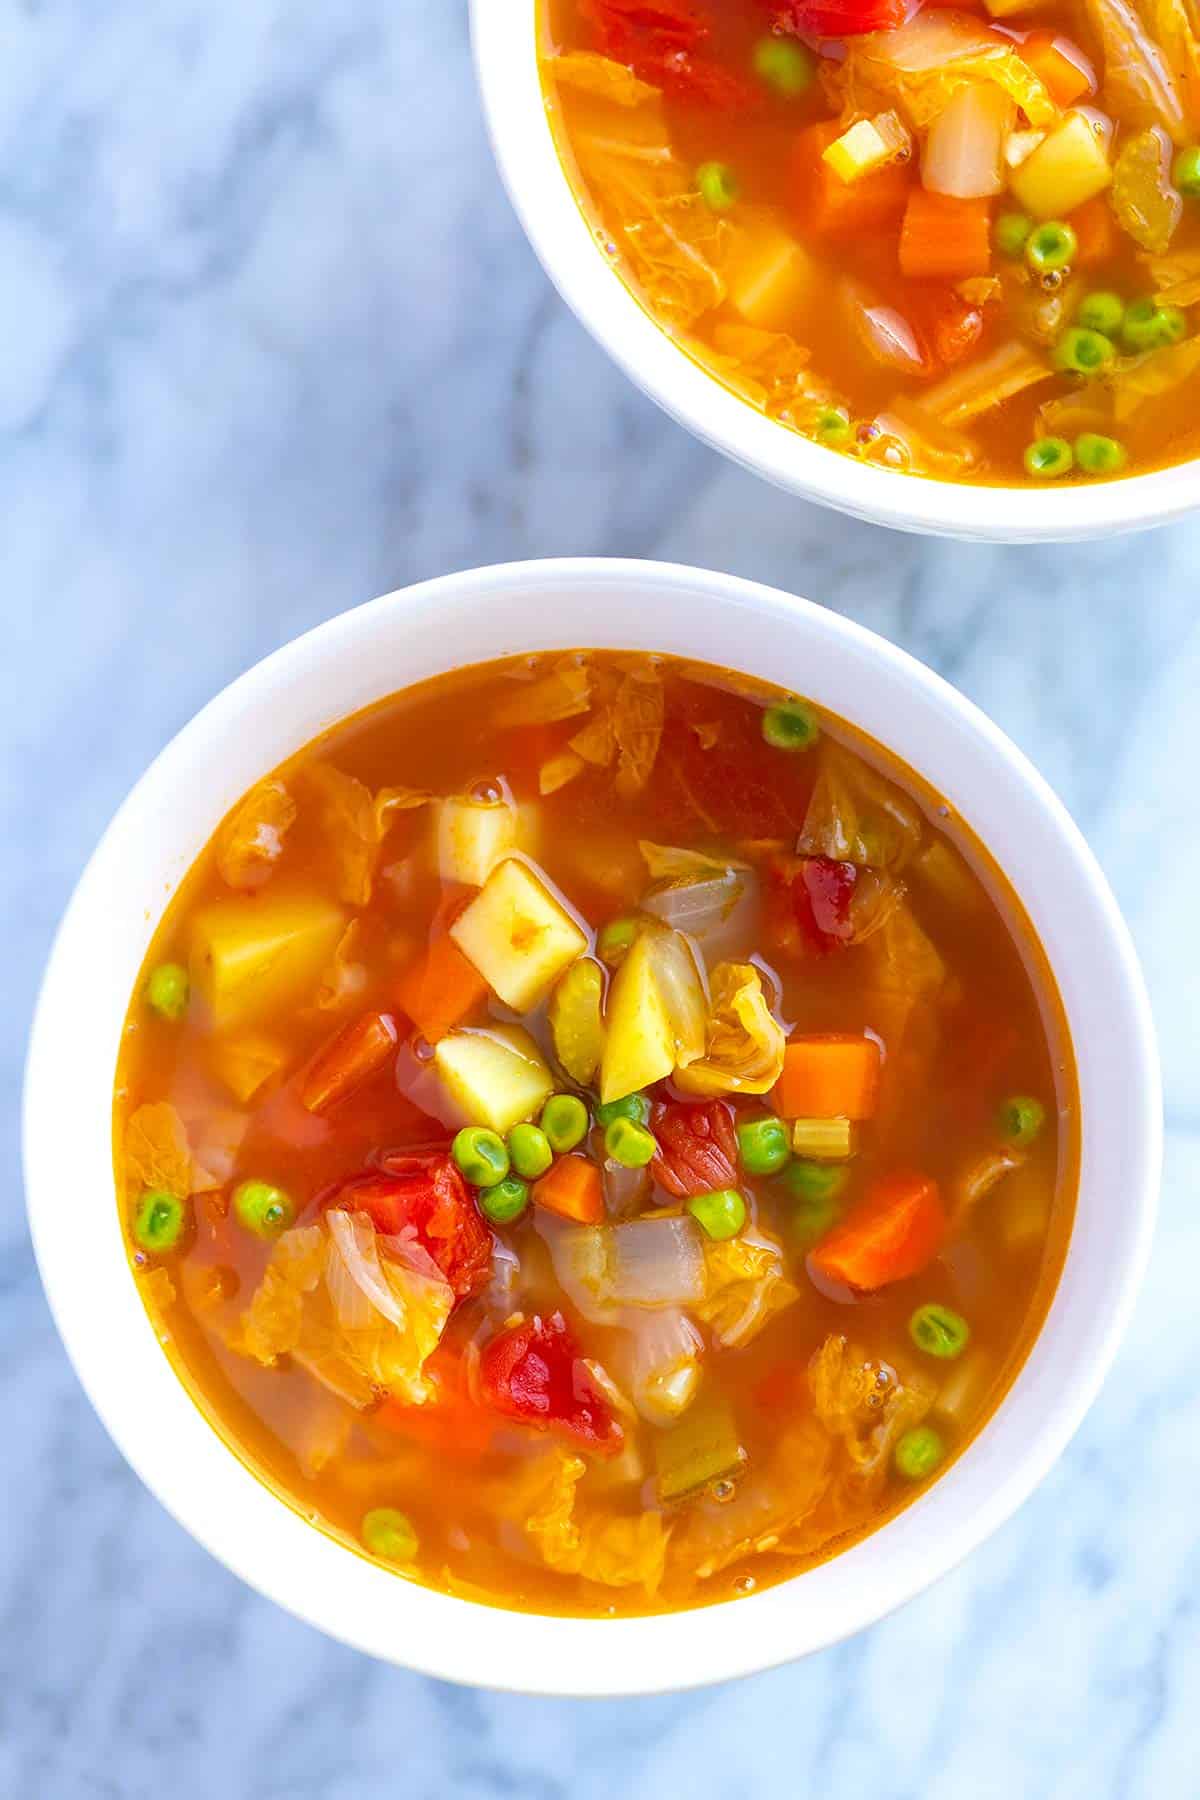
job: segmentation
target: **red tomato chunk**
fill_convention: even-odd
[[[615,1456],[622,1448],[625,1436],[606,1399],[578,1352],[561,1312],[546,1317],[536,1316],[492,1339],[482,1354],[479,1383],[484,1401],[502,1415],[571,1440],[577,1445],[601,1457]]]

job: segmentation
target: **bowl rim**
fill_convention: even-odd
[[[538,72],[539,0],[470,0],[471,31],[478,87],[495,160],[514,210],[548,278],[587,331],[637,386],[694,436],[778,487],[866,521],[912,532],[1007,543],[1075,541],[1158,526],[1183,517],[1200,505],[1200,470],[1196,461],[1092,485],[1041,488],[954,483],[878,469],[821,447],[758,413],[695,363],[649,315],[615,271],[597,279],[604,255],[570,187],[556,148]]]
[[[902,650],[840,615],[762,584],[678,565],[582,558],[499,565],[425,581],[334,617],[267,656],[215,696],[158,755],[116,814],[78,882],[53,945],[36,1010],[26,1066],[23,1148],[30,1229],[50,1309],[83,1386],[118,1448],[171,1514],[234,1573],[288,1610],[351,1646],[443,1679],[518,1692],[596,1697],[679,1690],[769,1668],[835,1642],[879,1619],[949,1570],[1015,1510],[1056,1460],[1094,1399],[1123,1334],[1150,1250],[1161,1156],[1161,1093],[1150,1009],[1130,937],[1099,867],[1066,810],[1019,750],[971,702]],[[1052,964],[1077,1048],[1081,1097],[1088,1093],[1087,1058],[1099,1069],[1107,1103],[1083,1114],[1080,1202],[1105,1170],[1123,1194],[1101,1274],[1067,1280],[1090,1235],[1074,1232],[1059,1289],[1030,1355],[990,1423],[938,1482],[890,1523],[826,1563],[745,1600],[672,1614],[611,1620],[553,1617],[473,1604],[397,1579],[310,1527],[234,1456],[193,1403],[156,1341],[125,1261],[111,1172],[111,1082],[124,1007],[171,881],[182,874],[233,798],[315,732],[312,718],[346,716],[349,706],[286,717],[298,694],[353,678],[374,698],[423,678],[411,665],[397,682],[384,649],[445,669],[515,650],[595,643],[687,654],[705,660],[722,633],[755,641],[742,666],[770,677],[781,652],[825,659],[813,698],[848,718],[855,710],[827,697],[866,682],[876,713],[902,722],[898,752],[977,826],[978,808],[959,807],[954,782],[994,780],[993,809],[1016,809],[1033,866],[1064,886],[1065,958]],[[83,1099],[72,1150],[82,1170],[108,1154],[100,1207],[64,1208],[59,1173],[62,1082]],[[150,832],[172,832],[172,800],[207,783],[217,790],[180,857],[147,849],[148,883],[138,890],[127,871]],[[97,942],[111,952],[129,889],[158,896],[157,909],[127,929],[143,946],[113,972],[95,970]],[[1098,975],[1109,1039],[1081,1038],[1063,976],[1074,958],[1084,1001]],[[1049,904],[1001,862],[1045,945]],[[113,988],[105,1024],[102,985],[94,1023],[80,1022],[79,991],[100,980]],[[946,769],[912,751],[938,730],[945,736]],[[445,647],[465,631],[484,648],[464,660]],[[107,1098],[106,1121],[89,1119],[87,1086]],[[263,718],[273,749],[246,744]],[[251,779],[216,777],[238,757]],[[1065,1350],[1067,1322],[1085,1347]],[[1037,1419],[1018,1432],[1015,1415],[1033,1410]]]

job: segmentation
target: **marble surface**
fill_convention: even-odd
[[[1183,1800],[1198,1793],[1200,1334],[1193,1273],[1200,1258],[1200,963],[1196,951],[1200,524],[1095,547],[1006,551],[901,538],[796,503],[719,461],[640,399],[563,311],[526,248],[491,167],[473,96],[463,0],[237,0],[0,0],[0,536],[9,649],[0,666],[0,903],[8,964],[0,992],[0,1126],[7,1179],[0,1197],[0,1794],[18,1799],[369,1800],[378,1795],[503,1797],[819,1794],[826,1800]],[[802,589],[889,635],[958,683],[1030,752],[1062,794],[1101,855],[1137,935],[1162,1032],[1170,1144],[1162,1223],[1137,1321],[1098,1405],[1046,1487],[970,1564],[873,1631],[802,1665],[690,1697],[595,1705],[496,1698],[377,1667],[279,1613],[211,1562],[142,1491],[93,1418],[52,1330],[29,1252],[16,1159],[19,1068],[38,972],[69,889],[113,808],[156,750],[214,690],[268,649],[348,604],[419,576],[493,559],[581,551],[685,558]]]

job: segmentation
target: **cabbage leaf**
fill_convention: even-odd
[[[615,1588],[640,1587],[651,1597],[662,1581],[670,1532],[658,1510],[644,1509],[635,1514],[615,1514],[610,1510],[577,1508],[578,1486],[589,1467],[581,1457],[556,1448],[527,1468],[514,1484],[510,1502],[513,1516],[519,1519],[543,1562],[551,1569]]]
[[[721,962],[713,969],[710,979],[710,996],[703,1056],[684,1067],[676,1067],[675,1084],[685,1092],[705,1097],[734,1092],[761,1094],[773,1087],[782,1070],[786,1039],[782,1028],[772,1014],[763,986],[761,972],[753,964]]]
[[[130,1185],[139,1189],[160,1189],[178,1198],[186,1198],[194,1189],[194,1166],[186,1129],[177,1108],[164,1101],[139,1106],[127,1121],[124,1137],[124,1168]]]
[[[322,826],[333,858],[335,884],[340,900],[357,907],[365,907],[370,902],[379,851],[395,814],[427,805],[435,797],[428,791],[394,785],[381,788],[374,794],[361,782],[328,764],[318,764],[308,772],[307,779],[319,799]]]
[[[915,130],[930,126],[958,90],[982,81],[995,85],[1022,111],[1032,127],[1049,126],[1058,116],[1057,109],[1044,85],[1011,42],[988,29],[978,19],[948,10],[923,11],[896,29],[864,34],[848,40],[840,84],[832,77],[845,103],[856,112],[873,110],[873,104],[864,105],[862,89],[874,99],[879,96],[897,105]]]
[[[921,814],[897,788],[863,761],[827,739],[822,746],[820,766],[797,845],[798,853],[894,871],[903,868],[919,847],[921,838]]]
[[[634,107],[661,99],[661,90],[634,74],[633,70],[613,59],[594,52],[572,51],[562,53],[548,60],[546,66],[553,79],[564,86],[621,107]]]
[[[869,1358],[842,1334],[829,1334],[809,1362],[809,1384],[817,1419],[840,1446],[851,1476],[870,1487],[883,1479],[897,1438],[926,1415],[934,1399],[934,1387],[917,1374],[903,1381],[889,1365]]]
[[[705,1298],[691,1308],[700,1320],[710,1326],[722,1347],[739,1347],[751,1341],[776,1315],[799,1299],[799,1290],[786,1276],[782,1248],[765,1234],[746,1233],[723,1241],[705,1239],[704,1247],[707,1288]]]

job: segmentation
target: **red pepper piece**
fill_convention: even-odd
[[[308,1112],[320,1114],[355,1092],[382,1069],[397,1047],[399,1034],[395,1021],[389,1013],[371,1012],[363,1015],[343,1028],[316,1053],[301,1079],[301,1100]]]
[[[561,1312],[545,1317],[537,1315],[493,1338],[484,1349],[480,1365],[480,1389],[484,1402],[503,1416],[538,1429],[550,1431],[599,1456],[608,1458],[620,1452],[625,1436],[607,1400],[579,1355]]]
[[[695,1104],[672,1102],[654,1107],[651,1124],[660,1149],[650,1164],[653,1178],[668,1193],[678,1199],[736,1185],[737,1139],[732,1109],[722,1101],[712,1100]]]
[[[936,1182],[920,1174],[896,1173],[877,1181],[840,1224],[836,1225],[810,1254],[810,1266],[821,1275],[864,1293],[922,1272],[939,1252],[946,1232],[946,1220]]]
[[[382,1172],[370,1172],[341,1183],[326,1199],[325,1204],[366,1212],[382,1236],[396,1235],[410,1227],[460,1299],[483,1288],[490,1275],[493,1240],[482,1220],[460,1171],[445,1150],[394,1153],[384,1158]]]

